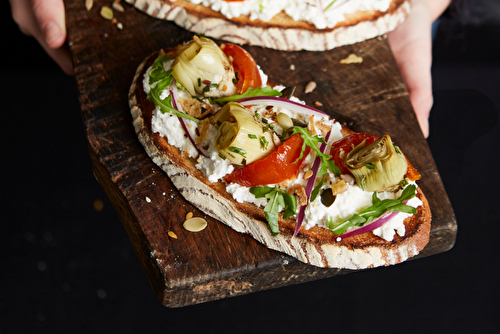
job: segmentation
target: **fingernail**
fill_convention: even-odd
[[[49,46],[50,47],[60,47],[59,42],[62,36],[61,31],[61,30],[57,24],[53,22],[50,22],[45,25],[44,29],[44,33],[46,42]]]

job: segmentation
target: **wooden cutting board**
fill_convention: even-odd
[[[190,39],[193,35],[169,22],[153,19],[124,3],[125,12],[114,11],[116,22],[104,19],[99,13],[102,5],[109,5],[109,1],[95,0],[92,10],[85,9],[85,0],[66,0],[65,4],[69,46],[73,58],[84,124],[95,174],[111,200],[158,297],[163,304],[169,307],[179,307],[343,274],[353,271],[319,268],[304,264],[292,258],[266,248],[247,235],[240,234],[202,213],[185,200],[173,186],[168,177],[149,159],[135,134],[128,104],[128,91],[137,67],[146,56],[161,48],[175,46]],[[380,135],[387,132],[404,149],[407,156],[423,177],[419,184],[429,200],[433,216],[430,242],[417,258],[446,251],[453,246],[456,233],[456,223],[453,211],[425,139],[421,133],[404,84],[385,38],[379,38],[325,52],[283,52],[257,47],[245,47],[253,56],[272,82],[297,86],[296,96],[326,112],[358,131]],[[182,224],[189,212],[208,220],[208,226],[203,232],[191,233],[183,229]],[[351,52],[363,58],[361,64],[340,64]],[[305,94],[303,89],[311,80],[318,84],[313,93]],[[167,235],[170,230],[178,236],[175,240]],[[123,25],[122,29],[117,28],[116,21]]]

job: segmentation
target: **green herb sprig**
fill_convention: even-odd
[[[228,97],[224,97],[216,99],[215,98],[215,102],[222,103],[241,100],[241,99],[253,97],[276,96],[278,97],[282,95],[279,91],[273,89],[269,86],[264,86],[266,87],[259,87],[254,89],[250,88],[248,88],[246,92],[242,94],[234,95]]]
[[[172,106],[172,98],[170,95],[164,99],[160,99],[161,92],[172,84],[173,80],[172,74],[173,70],[164,71],[163,63],[171,59],[168,55],[162,55],[157,58],[153,64],[149,72],[149,82],[151,87],[147,99],[159,107],[162,113],[171,113],[176,116],[185,118],[199,124],[199,120],[196,118],[179,111]]]
[[[325,12],[338,0],[334,0],[332,1],[324,8],[324,12]]]
[[[317,136],[319,135],[313,136],[306,128],[298,127],[293,127],[293,131],[292,135],[299,133],[304,141],[302,146],[302,150],[299,158],[295,162],[299,161],[303,156],[306,146],[308,146],[316,152],[316,156],[320,158],[321,162],[321,166],[317,174],[318,177],[324,175],[329,168],[335,175],[340,175],[341,173],[338,167],[337,167],[332,159],[332,156],[321,152],[320,148],[317,144],[322,143],[327,144],[324,138]]]
[[[396,212],[401,212],[413,214],[417,213],[417,210],[413,207],[404,204],[403,202],[415,197],[416,186],[412,184],[406,187],[398,199],[388,199],[380,200],[374,192],[372,196],[372,205],[364,210],[357,213],[334,226],[331,218],[327,223],[328,228],[335,234],[342,235],[348,227],[360,227],[370,222],[379,217],[387,211]]]
[[[267,197],[268,203],[264,209],[265,215],[273,236],[279,234],[279,226],[278,221],[279,217],[280,207],[284,208],[283,218],[286,219],[296,214],[296,199],[294,195],[289,194],[284,190],[283,190],[278,187],[269,187],[259,186],[250,188],[250,192],[257,198]]]

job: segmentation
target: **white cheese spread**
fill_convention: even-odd
[[[162,137],[166,137],[168,142],[182,151],[187,153],[189,157],[194,158],[198,157],[198,152],[196,149],[186,136],[178,118],[170,113],[162,113],[158,107],[153,111],[152,120],[152,132],[159,133]],[[189,132],[194,139],[198,137],[195,131],[197,124],[189,120],[184,120]]]
[[[229,2],[222,0],[187,0],[195,4],[200,4],[213,10],[221,13],[230,19],[242,15],[249,16],[251,20],[257,20],[267,21],[271,20],[274,16],[283,11],[296,21],[305,21],[314,25],[319,29],[332,28],[338,23],[345,20],[344,15],[353,13],[357,11],[368,11],[373,10],[385,12],[390,6],[391,0],[338,0],[334,1],[330,0],[247,0],[243,1]]]
[[[214,140],[216,133],[216,129],[210,124],[210,129],[207,138],[206,142],[210,142],[209,149],[207,153],[207,157],[200,156],[197,161],[196,167],[203,172],[210,182],[216,182],[220,180],[227,174],[231,173],[235,169],[231,162],[227,159],[222,159],[219,155],[218,151],[211,144]]]

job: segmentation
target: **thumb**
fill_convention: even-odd
[[[34,15],[42,32],[45,41],[49,47],[55,49],[61,47],[64,43],[66,39],[65,13],[64,9],[64,5],[62,0],[31,0]]]

